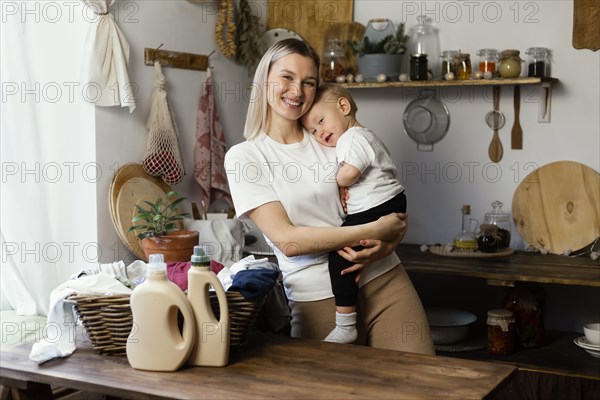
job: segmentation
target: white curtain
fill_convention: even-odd
[[[86,21],[82,17],[82,7],[73,9],[73,2],[26,1],[3,4],[0,54],[2,86],[0,148],[2,173],[1,177],[0,206],[2,306],[13,308],[24,314],[47,314],[50,291],[78,271],[97,264],[98,258],[96,204],[96,183],[100,172],[96,166],[94,106],[90,103],[81,79],[81,66],[83,62],[83,39],[81,33],[85,28]]]

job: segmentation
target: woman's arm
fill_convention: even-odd
[[[264,204],[248,212],[248,215],[262,232],[287,256],[294,256],[322,252],[336,251],[347,246],[355,246],[365,238],[382,240],[386,243],[393,243],[400,236],[404,236],[406,225],[400,214],[395,213],[382,217],[376,221],[362,225],[342,227],[298,227],[293,225],[289,219],[285,210],[279,201]],[[363,254],[362,260],[378,256],[382,257],[391,253],[389,244],[370,249],[369,254]]]

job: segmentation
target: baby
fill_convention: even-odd
[[[335,147],[339,168],[335,177],[340,188],[348,188],[348,196],[346,203],[348,214],[342,226],[351,226],[371,222],[391,212],[406,212],[406,199],[403,187],[396,178],[397,170],[383,142],[370,130],[360,125],[356,119],[357,107],[349,92],[344,88],[334,84],[324,83],[319,86],[312,108],[302,117],[302,123],[306,130],[312,134],[321,145]],[[358,289],[356,281],[356,273],[341,275],[341,271],[354,264],[332,251],[329,255],[329,270],[336,307],[336,326],[324,340],[328,342],[353,343],[357,338],[356,323],[357,319],[356,308]],[[359,246],[356,250],[363,249]]]

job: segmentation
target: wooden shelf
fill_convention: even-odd
[[[429,252],[421,252],[418,245],[403,244],[399,246],[397,252],[405,268],[409,272],[460,276],[480,278],[486,279],[490,284],[513,286],[515,281],[587,286],[600,287],[600,262],[591,260],[588,256],[573,257],[518,251],[511,256],[492,258],[468,258],[448,257],[436,255]]]
[[[483,79],[457,80],[449,81],[436,80],[432,81],[413,81],[403,82],[395,81],[378,83],[380,82],[343,83],[342,86],[352,89],[369,88],[439,88],[446,87],[469,86],[524,85],[531,85],[547,83],[554,84],[558,82],[558,78],[546,78],[524,77],[523,78],[505,79],[502,78],[489,80]]]
[[[521,349],[509,356],[497,356],[489,354],[486,350],[450,353],[439,352],[439,355],[465,359],[515,365],[520,370],[554,374],[586,379],[600,380],[600,359],[595,358],[573,343],[573,339],[583,336],[583,334],[548,331],[546,335],[545,344],[539,348]]]

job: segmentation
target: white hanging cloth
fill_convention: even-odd
[[[89,63],[85,73],[84,82],[90,86],[90,92],[96,89],[99,93],[90,94],[90,99],[98,106],[116,106],[129,107],[130,114],[135,109],[134,88],[129,79],[128,69],[129,57],[129,45],[123,33],[117,25],[113,15],[107,9],[117,0],[81,0],[89,9],[88,15],[93,12],[98,16],[90,20],[85,43]]]

